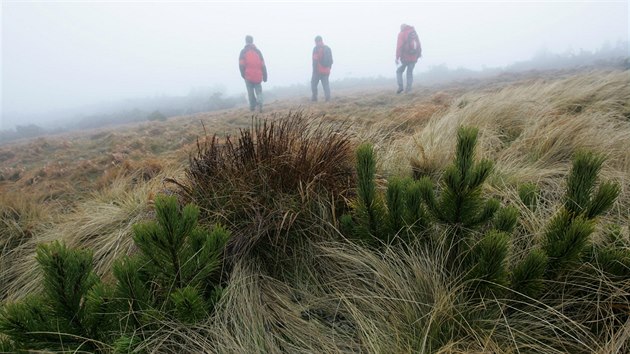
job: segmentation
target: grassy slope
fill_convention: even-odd
[[[517,204],[523,216],[521,235],[526,240],[538,235],[558,203],[573,152],[585,148],[608,156],[601,177],[618,181],[622,190],[616,205],[600,225],[618,223],[628,238],[630,198],[630,72],[608,71],[506,75],[489,80],[458,83],[441,87],[419,87],[412,95],[400,96],[382,90],[335,92],[333,102],[313,104],[303,99],[268,103],[264,116],[273,119],[293,110],[302,110],[324,121],[351,121],[351,132],[357,141],[372,141],[379,155],[379,173],[385,176],[411,173],[411,165],[420,172],[436,176],[450,161],[455,143],[456,127],[461,124],[480,127],[479,155],[496,161],[496,169],[486,190],[504,200],[516,200],[518,184],[533,181],[543,188],[544,207],[534,212]],[[347,242],[313,245],[309,255],[295,261],[296,273],[283,281],[265,276],[256,263],[242,263],[234,270],[232,285],[214,321],[196,329],[167,322],[149,346],[161,345],[162,351],[178,352],[182,341],[190,351],[244,352],[267,351],[341,352],[362,349],[371,352],[405,352],[425,349],[425,340],[436,323],[447,322],[460,309],[453,299],[460,285],[440,272],[440,260],[416,250],[392,250],[380,256]],[[243,108],[121,127],[41,138],[0,147],[0,172],[5,180],[0,182],[0,251],[0,297],[19,298],[38,287],[32,254],[35,244],[61,238],[71,245],[94,248],[98,271],[105,273],[115,256],[132,251],[129,225],[151,216],[151,197],[166,188],[161,178],[181,176],[198,137],[207,133],[231,133],[250,124],[251,114]],[[557,352],[542,340],[548,338],[570,352],[611,352],[630,337],[630,333],[615,333],[605,339],[597,338],[553,309],[542,309],[537,313],[511,318],[512,323],[493,323],[493,336],[480,336],[472,328],[461,340],[444,346],[443,351],[480,351],[511,352],[515,350]],[[366,288],[362,277],[373,279],[373,287]],[[326,317],[340,318],[332,328]],[[617,290],[627,295],[628,287]]]

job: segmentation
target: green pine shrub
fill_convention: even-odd
[[[610,277],[620,279],[620,280],[627,279],[630,273],[630,250],[627,246],[625,249],[608,246],[593,246],[592,249],[586,251],[584,259],[602,271]]]
[[[514,232],[518,222],[519,212],[516,208],[509,206],[507,207],[501,208],[498,210],[492,223],[493,229],[504,232],[510,234]]]
[[[353,228],[353,232],[362,240],[369,241],[384,233],[384,224],[386,219],[384,202],[382,197],[378,192],[376,184],[376,160],[372,146],[368,144],[364,144],[359,146],[356,153],[357,191],[357,200],[353,206],[359,221]]]
[[[620,191],[620,186],[612,182],[603,182],[596,188],[597,178],[604,159],[594,154],[586,152],[579,152],[574,156],[572,168],[567,178],[567,190],[563,205],[547,225],[544,236],[543,249],[549,258],[547,270],[547,276],[553,279],[565,274],[576,268],[584,260],[585,252],[591,245],[591,236],[595,229],[596,219],[604,213],[612,206]]]
[[[574,156],[572,169],[567,179],[567,193],[565,197],[564,208],[574,217],[581,215],[588,219],[593,219],[602,214],[612,206],[619,193],[619,185],[611,182],[602,182],[595,192],[595,186],[599,172],[604,161],[604,157],[587,152],[579,152]]]
[[[115,340],[113,344],[113,353],[118,354],[124,354],[133,352],[135,348],[136,348],[141,344],[141,340],[139,336],[133,336],[123,335]]]
[[[476,146],[477,130],[472,128],[460,128],[458,134],[458,144],[453,164],[446,169],[437,188],[429,177],[423,177],[418,180],[394,177],[389,180],[384,195],[377,189],[375,181],[375,159],[372,147],[366,144],[357,149],[357,197],[351,203],[352,214],[343,217],[340,222],[341,230],[357,239],[378,245],[390,244],[397,240],[405,240],[407,244],[414,241],[419,241],[429,247],[429,252],[444,252],[447,266],[454,277],[461,276],[466,282],[469,295],[474,298],[503,294],[505,289],[509,288],[511,267],[508,261],[511,249],[511,236],[517,225],[519,213],[515,207],[501,207],[498,200],[484,197],[482,191],[483,184],[491,172],[492,164],[489,160],[475,161],[474,152]],[[522,279],[526,284],[528,279]]]
[[[533,183],[527,183],[520,185],[518,191],[519,197],[521,201],[526,207],[532,211],[536,211],[538,202],[539,192],[537,185]]]
[[[583,217],[573,217],[568,210],[561,210],[548,224],[543,245],[543,249],[549,258],[547,269],[547,276],[550,278],[555,278],[575,268],[581,259],[582,252],[588,244],[589,236],[593,233],[595,226],[594,222]]]
[[[427,216],[421,202],[421,188],[419,183],[409,178],[401,179],[395,177],[389,180],[384,197],[377,187],[376,182],[376,158],[371,144],[363,144],[357,149],[356,156],[357,186],[356,198],[352,200],[350,204],[351,214],[344,215],[340,221],[340,227],[343,232],[352,236],[353,238],[372,245],[388,245],[402,240],[409,242],[420,236],[427,225]]]
[[[433,222],[445,226],[446,236],[442,246],[451,253],[450,259],[461,261],[481,237],[481,231],[493,229],[510,233],[515,229],[519,212],[514,208],[501,208],[498,200],[482,197],[482,186],[492,170],[492,163],[486,159],[475,163],[474,154],[478,130],[471,128],[460,128],[458,135],[458,145],[454,162],[444,173],[438,189],[429,177],[423,177],[418,180],[395,178],[391,178],[388,182],[384,198],[377,188],[375,181],[375,157],[372,147],[366,143],[357,149],[357,197],[351,204],[352,216],[342,218],[342,230],[347,230],[358,239],[367,240],[377,240],[388,245],[395,237],[411,239],[418,238]],[[470,236],[476,233],[478,238]]]
[[[522,261],[514,266],[510,275],[510,287],[517,293],[531,299],[538,299],[544,290],[544,277],[546,269],[547,269],[548,257],[545,252],[539,249],[532,249]]]
[[[498,296],[503,293],[508,284],[509,277],[507,260],[509,249],[509,243],[510,239],[509,234],[497,231],[491,231],[485,235],[474,247],[471,253],[471,259],[472,267],[465,277],[470,283],[471,293],[475,296],[487,297],[488,296]]]
[[[140,258],[145,272],[153,276],[151,283],[160,285],[161,290],[191,286],[197,288],[205,294],[211,294],[214,290],[211,284],[217,284],[216,272],[221,266],[223,249],[228,240],[229,234],[227,230],[221,226],[216,226],[209,232],[197,224],[199,208],[190,204],[181,209],[173,196],[169,198],[159,198],[155,200],[157,222],[148,222],[134,225],[134,242],[141,251]]]
[[[563,204],[546,225],[542,237],[526,245],[516,245],[520,212],[513,206],[502,207],[498,200],[484,195],[483,185],[492,171],[492,163],[487,160],[476,161],[474,153],[478,134],[477,129],[461,127],[458,131],[457,148],[453,163],[447,167],[437,183],[426,176],[415,180],[391,177],[383,191],[376,184],[376,160],[372,147],[364,143],[357,151],[357,193],[350,205],[351,213],[340,218],[340,228],[342,232],[364,242],[378,246],[392,244],[395,240],[420,241],[430,254],[443,254],[444,265],[449,276],[464,282],[462,302],[481,302],[479,310],[464,311],[462,321],[476,326],[504,311],[499,309],[498,303],[486,300],[502,298],[510,303],[507,315],[516,314],[528,306],[556,306],[565,301],[578,303],[589,296],[584,294],[584,290],[595,285],[587,283],[598,276],[583,277],[586,263],[596,265],[597,271],[603,271],[613,281],[622,281],[620,286],[630,278],[630,248],[620,243],[619,232],[610,234],[606,243],[594,244],[591,237],[595,229],[597,218],[610,208],[619,192],[619,185],[609,182],[595,184],[603,159],[588,153],[580,153],[575,156],[573,167],[567,179],[567,191]],[[519,188],[519,197],[529,210],[536,211],[539,202],[537,185],[525,184]],[[563,316],[576,316],[592,310],[577,306],[564,306]],[[582,317],[594,323],[601,323],[603,318]],[[627,308],[621,302],[616,307]]]
[[[621,228],[617,225],[611,225],[608,229],[602,242],[593,244],[590,248],[586,250],[584,260],[596,266],[610,276],[615,278],[622,279],[627,278],[630,273],[630,242],[624,236]]]
[[[0,353],[12,353],[17,352],[17,350],[11,341],[10,342],[7,338],[1,337],[0,338]]]
[[[70,249],[58,242],[48,245],[40,245],[37,251],[37,261],[43,273],[43,291],[20,302],[6,304],[0,311],[0,334],[9,337],[2,343],[4,347],[13,346],[20,350],[81,351],[93,352],[104,351],[128,352],[154,330],[158,329],[160,320],[175,320],[185,323],[194,323],[208,318],[219,299],[226,281],[222,278],[223,254],[230,233],[219,225],[208,231],[198,225],[199,208],[190,204],[180,209],[176,197],[157,196],[155,200],[156,221],[134,225],[134,241],[140,253],[116,261],[113,268],[114,282],[103,282],[94,272],[91,251]]]
[[[44,275],[43,290],[41,294],[28,296],[23,302],[6,304],[0,312],[0,332],[8,336],[19,349],[49,350],[58,351],[69,350],[94,351],[103,349],[102,344],[111,328],[106,327],[107,322],[100,321],[105,312],[101,312],[103,308],[98,291],[100,280],[93,271],[91,252],[84,250],[72,250],[57,241],[49,245],[41,245],[37,251],[37,260]]]
[[[422,196],[432,220],[446,228],[443,244],[448,253],[449,264],[459,268],[466,261],[467,256],[479,238],[480,233],[491,229],[490,225],[496,214],[501,208],[498,199],[483,197],[482,187],[492,170],[492,162],[484,159],[475,162],[475,152],[478,130],[474,128],[461,127],[458,131],[456,152],[453,164],[447,167],[437,188],[428,177],[421,178],[420,183],[422,191]],[[502,211],[496,222],[498,227],[510,232],[513,227],[515,210],[511,209],[507,211]]]
[[[561,313],[577,323],[584,323],[593,334],[606,340],[612,340],[610,335],[626,325],[630,303],[627,289],[630,279],[630,248],[618,229],[607,230],[602,237],[596,238],[597,222],[612,206],[621,190],[617,183],[608,181],[598,182],[598,177],[604,158],[589,152],[579,152],[574,155],[572,167],[568,175],[563,203],[544,227],[542,237],[525,258],[512,269],[511,287],[522,297],[516,296],[519,308],[526,304],[533,305],[531,299],[539,301],[546,306],[563,309]],[[532,202],[528,207],[535,211],[537,202]]]
[[[134,242],[141,251],[138,255],[124,258],[114,265],[114,274],[117,280],[116,295],[124,301],[123,307],[131,309],[130,322],[139,328],[153,322],[155,318],[171,317],[185,322],[205,318],[212,312],[223,282],[221,270],[223,263],[223,253],[229,237],[229,232],[221,226],[215,226],[210,232],[198,225],[199,208],[190,204],[180,209],[175,197],[159,197],[155,199],[156,221],[134,225]]]

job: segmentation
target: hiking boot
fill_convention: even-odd
[[[397,89],[396,94],[399,94],[403,92],[403,88],[398,88],[398,91]]]

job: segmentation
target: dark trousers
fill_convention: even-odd
[[[399,91],[403,91],[403,72],[407,69],[406,76],[407,81],[405,91],[410,93],[412,87],[413,79],[413,70],[416,63],[413,62],[409,63],[405,63],[403,62],[400,67],[396,70],[397,80]]]
[[[257,105],[262,112],[263,97],[262,92],[262,86],[260,82],[256,84],[249,81],[245,80],[248,95],[250,110],[254,111]]]
[[[325,100],[328,101],[330,100],[329,74],[321,74],[315,70],[312,75],[311,83],[312,95],[312,101],[317,101],[318,93],[318,87],[319,81],[321,81],[325,96]]]

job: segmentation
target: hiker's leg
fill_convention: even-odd
[[[402,75],[406,67],[406,64],[402,63],[398,69],[396,71],[396,75],[397,79],[398,89],[397,93],[399,93],[403,91],[403,79]]]
[[[318,73],[314,71],[312,75],[311,83],[311,87],[312,93],[311,101],[317,101],[318,95],[318,86],[320,78]]]
[[[248,96],[250,111],[254,111],[257,101],[256,103],[256,98],[254,94],[254,84],[253,84],[246,80],[246,85]]]
[[[262,84],[261,83],[257,83],[259,84],[254,85],[254,89],[256,94],[256,99],[258,107],[260,112],[262,112],[263,98],[262,88]]]
[[[409,63],[407,66],[407,75],[406,91],[408,94],[411,90],[413,82],[413,72],[415,65],[415,63]]]
[[[325,95],[325,100],[328,101],[330,100],[330,94],[329,79],[329,75],[322,75],[321,78],[323,88]]]

